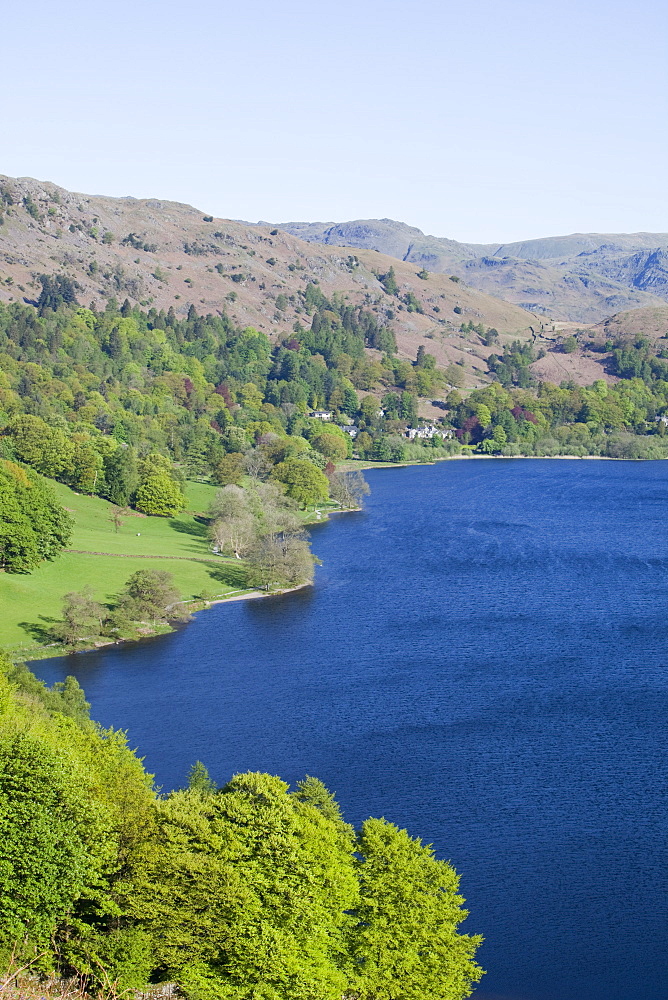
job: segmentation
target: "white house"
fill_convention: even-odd
[[[309,411],[309,417],[326,421],[331,421],[332,417],[332,411],[317,410]]]
[[[443,438],[451,438],[455,432],[450,428],[435,427],[431,425],[425,425],[414,428],[406,428],[405,435],[409,440],[422,439],[430,440],[435,436]]]
[[[406,428],[405,435],[409,440],[422,439],[429,439],[433,438],[435,431],[434,426],[420,426],[416,428]]]

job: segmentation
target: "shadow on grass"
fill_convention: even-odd
[[[209,572],[210,577],[217,582],[224,584],[234,589],[244,589],[246,586],[246,568],[242,565],[231,563],[223,563],[210,569]]]
[[[197,538],[206,540],[207,536],[208,520],[202,517],[196,516],[191,520],[186,521],[178,519],[174,519],[169,522],[171,528],[177,532],[182,534],[186,534]]]
[[[55,618],[51,618],[41,615],[39,623],[31,622],[19,622],[18,626],[29,635],[31,639],[41,644],[54,641],[55,637],[52,630],[54,625],[62,623],[61,619]]]

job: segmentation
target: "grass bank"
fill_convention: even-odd
[[[97,601],[110,606],[130,575],[138,569],[168,570],[183,600],[193,600],[204,591],[220,597],[245,589],[245,571],[237,560],[212,556],[207,544],[206,525],[202,515],[209,507],[217,488],[204,483],[189,483],[187,488],[188,510],[176,518],[147,517],[132,512],[117,532],[110,518],[113,505],[100,498],[77,494],[62,484],[52,483],[62,503],[75,517],[75,528],[70,547],[54,561],[42,564],[29,575],[0,573],[0,645],[15,659],[54,655],[59,651],[50,646],[49,627],[60,618],[63,595],[90,585]]]

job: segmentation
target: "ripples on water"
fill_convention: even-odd
[[[668,916],[665,893],[666,612],[668,608],[668,468],[665,462],[491,461],[370,472],[371,496],[365,513],[341,516],[313,530],[313,549],[323,560],[314,588],[281,598],[219,606],[174,635],[127,647],[35,665],[38,673],[51,682],[72,671],[84,686],[99,721],[127,729],[164,788],[180,784],[194,759],[203,759],[219,782],[238,770],[266,770],[292,780],[315,773],[336,791],[349,819],[358,824],[367,814],[384,815],[422,837],[459,868],[471,915],[464,927],[486,936],[480,959],[488,972],[475,1000],[667,1000]]]

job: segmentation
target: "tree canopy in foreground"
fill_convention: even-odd
[[[75,975],[90,994],[111,999],[151,982],[176,981],[188,1000],[342,1000],[459,1000],[468,996],[483,973],[474,960],[480,938],[459,933],[458,926],[465,916],[454,869],[425,846],[385,820],[368,820],[357,834],[344,820],[335,799],[318,779],[306,778],[292,790],[280,778],[260,773],[239,774],[218,790],[200,761],[192,766],[187,787],[161,796],[122,734],[92,724],[83,694],[73,677],[49,690],[25,668],[0,659],[0,961],[6,974],[25,966],[32,973]]]

